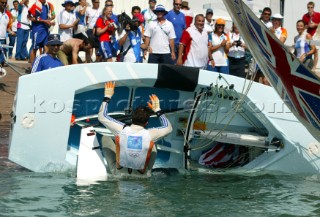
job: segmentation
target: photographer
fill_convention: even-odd
[[[233,22],[232,30],[232,31],[229,32],[230,44],[231,44],[229,50],[228,56],[229,64],[229,73],[232,75],[245,78],[245,43],[242,38],[237,28]]]
[[[100,44],[100,50],[102,54],[103,61],[112,62],[112,45],[113,41],[112,40],[115,33],[117,27],[114,22],[115,21],[111,19],[112,11],[112,6],[108,6],[103,9],[102,15],[97,19],[96,26],[97,27],[96,32],[97,36],[99,36]]]
[[[142,62],[142,52],[141,45],[143,44],[142,35],[141,31],[140,26],[144,21],[143,16],[142,14],[136,14],[133,18],[132,20],[127,20],[125,24],[124,23],[125,28],[119,38],[120,38],[118,43],[121,48],[119,56],[120,55],[122,55],[123,62],[131,62],[133,63],[138,62]]]

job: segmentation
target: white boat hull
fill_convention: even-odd
[[[253,129],[270,142],[274,138],[280,139],[285,146],[276,150],[272,148],[265,147],[262,152],[241,168],[249,171],[260,170],[280,171],[288,173],[320,173],[320,156],[316,140],[289,110],[272,88],[254,82],[249,91],[244,97],[244,102],[241,107],[246,116],[235,113],[232,119],[228,117],[224,119],[225,114],[232,110],[235,100],[227,98],[231,95],[240,99],[243,89],[248,88],[250,82],[240,78],[224,74],[221,80],[218,73],[194,69],[190,73],[190,68],[169,66],[158,67],[154,64],[102,63],[75,65],[52,69],[35,74],[20,77],[13,112],[13,117],[9,151],[9,159],[14,162],[30,170],[37,172],[47,172],[64,171],[77,168],[79,142],[81,126],[70,127],[71,114],[77,111],[86,117],[97,114],[103,95],[104,83],[108,81],[116,81],[117,85],[116,94],[119,99],[113,108],[114,113],[125,113],[131,105],[135,106],[148,100],[146,96],[154,92],[163,100],[162,104],[165,111],[173,111],[167,115],[174,128],[172,134],[159,141],[158,154],[154,168],[175,168],[179,170],[185,169],[185,162],[186,156],[184,150],[183,121],[189,117],[194,100],[195,93],[210,88],[213,95],[207,98],[213,102],[207,108],[203,102],[202,107],[206,112],[211,109],[215,115],[205,120],[207,124],[207,131],[212,126],[221,130],[226,125],[230,131],[246,134]],[[113,138],[112,134],[98,126],[95,132]],[[226,90],[223,94],[220,86],[227,87],[231,84],[235,85],[232,90]],[[199,155],[202,150],[190,150],[189,155]],[[192,144],[197,147],[198,138],[192,137]],[[156,118],[151,118],[150,122],[156,125]],[[163,76],[170,76],[171,80],[164,80]],[[130,97],[134,99],[132,104],[128,103]],[[220,98],[214,93],[222,93]],[[223,99],[224,94],[231,94]],[[78,103],[78,96],[82,97]]]

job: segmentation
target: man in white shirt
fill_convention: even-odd
[[[11,25],[12,21],[11,16],[12,16],[8,10],[6,10],[7,2],[7,0],[0,0],[0,43],[2,44],[6,44],[6,38],[7,30],[10,34],[12,32],[11,29]],[[4,56],[7,51],[7,49],[3,48],[4,49],[0,51],[0,63],[3,67],[5,61],[5,57]]]
[[[181,65],[194,67],[198,67],[205,70],[208,60],[208,52],[209,54],[208,45],[208,35],[204,27],[204,23],[205,17],[201,14],[196,15],[194,25],[189,27],[184,31],[180,40],[179,50],[179,54],[177,62],[177,65]],[[209,58],[212,59],[212,57]]]
[[[10,12],[12,16],[13,23],[12,24],[12,32],[8,34],[9,38],[9,46],[15,47],[14,46],[16,41],[17,31],[17,26],[18,20],[17,22],[18,12],[18,7],[19,3],[18,0],[14,0],[13,3],[13,7],[10,11]],[[13,48],[9,48],[9,58],[12,58],[12,54]]]
[[[87,8],[86,13],[87,32],[87,36],[90,38],[93,38],[94,42],[93,48],[95,48],[95,53],[96,57],[98,56],[99,44],[99,39],[95,34],[95,25],[97,20],[101,15],[101,11],[99,8],[100,4],[100,0],[92,0],[92,7]],[[91,57],[93,53],[93,49],[91,49],[90,54]]]
[[[16,50],[15,59],[18,60],[24,60],[28,59],[29,56],[27,47],[27,43],[29,38],[29,34],[31,25],[30,26],[30,21],[28,18],[28,8],[29,0],[21,0],[18,6],[18,16],[17,21],[18,19],[17,30],[17,37]]]
[[[87,36],[86,29],[86,13],[88,6],[88,2],[87,4],[86,0],[79,0],[79,6],[78,4],[74,10],[74,12],[76,16],[76,18],[79,18],[79,21],[75,31],[75,34],[77,34],[81,33],[86,36]]]
[[[142,13],[144,16],[145,23],[145,27],[146,29],[148,25],[151,21],[155,21],[157,18],[157,17],[154,12],[155,7],[157,2],[156,0],[149,0],[149,8],[142,11]]]
[[[87,8],[86,13],[87,32],[88,37],[93,36],[93,30],[95,26],[97,20],[101,14],[101,10],[99,8],[100,4],[100,0],[92,0],[92,7]]]
[[[63,42],[73,37],[73,31],[76,27],[77,26],[80,19],[76,17],[72,10],[72,9],[75,5],[72,0],[65,0],[65,1],[62,5],[65,9],[60,12],[59,19],[58,24],[59,22],[59,34],[61,37],[61,41]]]
[[[206,10],[206,14],[205,19],[204,29],[206,30],[208,34],[214,31],[214,26],[212,18],[213,16],[213,10],[209,8],[209,9]]]
[[[145,31],[145,46],[148,47],[149,56],[148,63],[161,63],[172,64],[172,61],[176,59],[176,56],[174,50],[174,40],[176,37],[173,25],[170,21],[166,20],[164,16],[168,13],[163,5],[159,4],[154,11],[157,16],[157,20],[150,22]]]

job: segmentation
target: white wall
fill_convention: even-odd
[[[294,44],[294,36],[298,35],[296,28],[296,22],[300,19],[301,19],[304,14],[308,12],[307,7],[307,3],[311,0],[304,0],[294,1],[294,3],[293,4],[293,0],[287,0],[286,2],[285,0],[284,20],[283,27],[287,29],[288,33],[288,37],[286,43],[286,44],[290,46]],[[316,9],[320,7],[320,2],[314,1],[316,5],[315,10],[316,11],[320,11]]]

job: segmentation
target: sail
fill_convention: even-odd
[[[294,56],[264,25],[248,7],[242,0],[223,0],[226,7],[227,8],[251,52],[265,76],[266,76],[271,84],[292,112],[302,123],[316,139],[320,141],[320,79]]]

